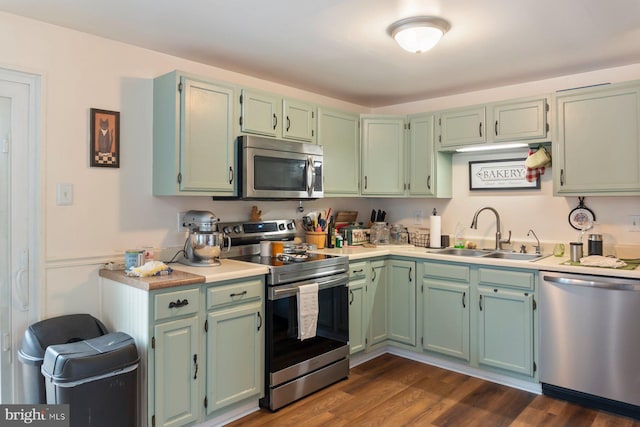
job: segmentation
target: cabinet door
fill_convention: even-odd
[[[479,287],[478,316],[478,363],[532,376],[533,374],[533,295],[529,293],[520,293],[499,288],[493,288]]]
[[[392,260],[389,262],[388,285],[388,305],[389,315],[388,338],[398,342],[410,345],[415,346],[416,342],[416,295],[415,272],[415,262],[399,260]]]
[[[368,291],[369,301],[368,308],[370,345],[372,345],[385,341],[388,335],[387,330],[388,323],[387,294],[387,269],[385,261],[373,261],[371,264],[371,282]]]
[[[350,355],[364,350],[366,346],[366,333],[367,329],[366,310],[366,278],[349,281],[349,333]]]
[[[263,378],[263,333],[261,309],[261,303],[256,304],[244,304],[224,310],[214,310],[208,314],[207,351],[207,397],[208,401],[207,414],[231,404],[252,396],[258,396],[262,390]]]
[[[304,142],[313,142],[315,134],[315,108],[313,105],[287,99],[282,100],[283,110],[282,137],[286,139],[291,139]]]
[[[324,162],[324,196],[355,196],[359,194],[360,162],[360,140],[359,115],[351,114],[332,110],[321,107],[318,110],[318,131],[317,138],[318,144],[323,146]]]
[[[199,409],[202,402],[199,392],[200,378],[204,375],[205,359],[199,350],[198,317],[195,316],[154,325],[155,348],[153,353],[154,361],[154,374],[155,385],[154,390],[155,426],[180,426],[198,420]]]
[[[409,120],[409,157],[407,162],[409,169],[409,195],[431,196],[435,194],[434,155],[434,115],[422,115],[413,117]]]
[[[470,361],[470,355],[469,286],[461,284],[449,283],[439,280],[423,279],[423,349],[436,352],[459,358],[466,361]]]
[[[181,111],[180,158],[180,191],[233,192],[234,182],[234,137],[232,121],[233,115],[234,90],[203,82],[182,77],[181,103],[183,107]]]
[[[403,195],[405,190],[404,163],[405,154],[404,145],[404,119],[395,117],[391,118],[364,117],[362,121],[362,194],[388,196]]]
[[[485,124],[486,118],[485,106],[476,108],[450,111],[441,113],[439,120],[440,128],[440,147],[447,147],[477,144],[486,142],[486,136],[487,132]]]
[[[494,121],[493,126],[493,140],[497,142],[502,141],[509,141],[535,139],[542,139],[546,137],[547,133],[547,122],[546,118],[547,108],[547,104],[546,99],[539,99],[530,101],[498,104],[493,107],[493,117]]]
[[[640,88],[636,86],[618,88],[613,87],[571,91],[556,97],[558,131],[554,160],[554,188],[558,194],[621,194],[640,191]]]
[[[270,95],[253,92],[243,89],[241,96],[241,132],[276,137],[278,133],[277,130],[279,124],[279,113],[278,109],[279,103],[279,98]]]

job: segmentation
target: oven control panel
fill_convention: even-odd
[[[294,219],[288,219],[286,220],[269,220],[257,222],[240,222],[218,223],[218,230],[228,235],[233,240],[235,239],[244,241],[246,245],[250,242],[257,243],[261,240],[291,240],[297,235],[297,228]]]

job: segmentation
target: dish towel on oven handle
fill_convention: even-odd
[[[303,285],[299,286],[297,294],[298,322],[298,339],[303,340],[317,336],[316,335],[317,324],[319,311],[318,296],[318,283],[313,283],[311,284]]]

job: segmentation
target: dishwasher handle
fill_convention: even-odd
[[[544,275],[542,279],[546,282],[563,285],[576,286],[607,289],[612,290],[619,290],[640,292],[640,281],[620,279],[598,278],[591,276],[585,276],[585,278],[565,277],[550,276]]]

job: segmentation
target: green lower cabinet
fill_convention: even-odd
[[[198,316],[184,318],[157,324],[153,328],[155,362],[153,376],[155,383],[155,421],[154,425],[165,427],[184,425],[198,420],[202,401],[199,396],[200,382],[203,374],[205,359],[199,350],[199,327],[201,323]]]
[[[416,293],[415,270],[415,262],[403,260],[390,260],[388,266],[388,338],[393,341],[414,346],[416,345]]]
[[[369,301],[368,305],[369,331],[369,336],[368,345],[373,345],[385,342],[388,336],[388,305],[387,290],[388,286],[387,281],[387,266],[386,261],[371,261],[370,283],[367,291]]]
[[[366,339],[367,323],[366,318],[366,278],[351,280],[349,283],[349,332],[350,354],[354,354],[359,352],[365,350],[367,344]]]
[[[487,365],[522,374],[533,376],[534,372],[533,347],[534,338],[533,315],[533,295],[528,292],[521,292],[496,288],[479,287],[478,316],[478,361],[480,365]]]
[[[261,313],[261,302],[251,304],[243,304],[226,309],[212,311],[208,313],[207,352],[207,416],[219,409],[252,396],[258,396],[262,390],[263,332]]]
[[[448,283],[442,280],[430,279],[424,279],[422,287],[423,293],[423,349],[455,357],[468,362],[470,358],[469,285],[463,284]]]

